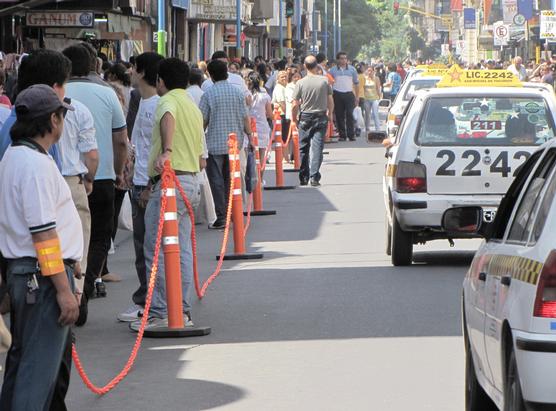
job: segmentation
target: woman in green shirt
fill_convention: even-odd
[[[379,77],[375,75],[374,67],[370,66],[366,69],[364,88],[365,123],[366,131],[367,133],[371,132],[370,123],[372,114],[376,131],[380,131],[379,106],[379,101],[381,97],[381,83]]]

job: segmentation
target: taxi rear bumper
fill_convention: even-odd
[[[517,330],[513,330],[515,352],[518,370],[520,377],[522,390],[524,398],[531,407],[531,409],[537,410],[548,409],[556,409],[556,392],[554,382],[556,379],[556,334],[547,334],[529,333]]]
[[[459,195],[430,195],[426,193],[415,193],[409,194],[394,192],[392,194],[392,203],[399,223],[404,231],[412,231],[414,232],[432,230],[433,231],[442,232],[441,226],[443,213],[449,208],[461,206],[477,206],[497,209],[503,195],[469,195],[465,196]]]

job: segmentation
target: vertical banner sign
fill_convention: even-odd
[[[529,20],[533,18],[533,0],[517,0],[517,3],[518,13],[524,16],[526,20]]]
[[[551,10],[542,10],[540,13],[540,36],[539,34],[540,39],[555,40],[556,38],[556,12]]]
[[[451,12],[458,11],[456,12],[461,12],[463,8],[463,0],[450,0],[450,10]]]
[[[484,0],[483,6],[484,8],[483,12],[484,18],[483,20],[485,25],[489,24],[489,18],[492,6],[492,0]]]
[[[514,19],[518,12],[517,7],[517,0],[502,0],[503,10],[503,22],[507,24],[513,24]]]
[[[464,29],[476,29],[476,10],[473,8],[465,8],[463,9],[464,19]]]

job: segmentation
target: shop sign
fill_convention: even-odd
[[[35,11],[26,13],[26,25],[30,27],[94,27],[94,12],[84,12],[62,11]]]
[[[556,12],[552,10],[542,10],[540,13],[540,39],[556,39]]]
[[[189,19],[208,21],[218,20],[223,21],[232,21],[236,19],[236,8],[235,1],[231,2],[226,0],[190,0]],[[242,0],[242,7],[241,14],[242,20],[249,20],[250,16],[250,5],[244,0]]]

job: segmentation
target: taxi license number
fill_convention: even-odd
[[[483,159],[483,164],[488,165],[491,174],[499,173],[504,177],[511,176],[512,168],[509,164],[509,154],[506,150],[501,152],[492,160],[489,155],[482,158],[479,151],[470,149],[463,152],[460,159],[465,162],[465,166],[461,171],[461,176],[466,177],[481,176],[484,171],[477,167]],[[456,176],[456,170],[452,167],[456,161],[456,155],[453,150],[444,149],[437,152],[436,158],[445,160],[436,171],[436,176]],[[518,151],[513,155],[513,159],[518,161],[521,160],[521,164],[515,168],[512,176],[515,177],[523,164],[527,161],[531,154],[526,151]]]

